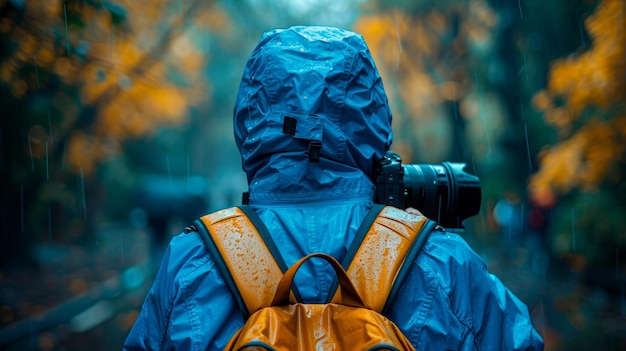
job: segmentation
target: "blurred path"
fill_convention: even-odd
[[[39,267],[12,267],[0,273],[0,350],[85,350],[96,351],[119,350],[135,318],[153,278],[154,270],[149,256],[150,250],[149,236],[144,230],[134,229],[123,222],[101,225],[96,236],[96,242],[90,247],[58,245],[53,243],[36,245],[33,249],[32,254]]]
[[[150,258],[151,246],[149,232],[133,228],[125,223],[109,223],[101,226],[96,235],[97,241],[90,247],[50,244],[43,243],[33,248],[33,255],[40,267],[16,267],[0,272],[0,351],[42,350],[77,351],[119,351],[140,309],[147,291],[153,280],[155,269],[160,261],[160,253]],[[481,254],[486,260],[490,271],[495,274],[528,305],[534,325],[546,340],[546,350],[626,350],[626,296],[624,291],[612,291],[589,278],[601,279],[604,274],[615,280],[626,281],[626,276],[621,272],[587,272],[557,263],[528,264],[526,252],[520,248],[515,255],[503,255],[495,248],[483,250]]]

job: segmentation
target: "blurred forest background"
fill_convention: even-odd
[[[331,25],[355,30],[365,36],[381,72],[394,114],[394,148],[406,163],[464,162],[481,180],[483,196],[480,214],[466,221],[464,236],[491,268],[529,306],[536,329],[545,337],[547,350],[626,350],[626,221],[626,157],[626,0],[314,0],[65,0],[1,0],[0,13],[0,350],[119,350],[139,310],[165,242],[198,215],[238,203],[246,185],[232,133],[232,107],[245,61],[264,31],[299,24]]]

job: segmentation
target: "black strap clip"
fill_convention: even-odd
[[[243,192],[242,195],[242,205],[249,205],[250,201],[250,196],[249,192]]]
[[[308,149],[309,159],[310,162],[319,162],[322,145],[321,141],[310,141]]]

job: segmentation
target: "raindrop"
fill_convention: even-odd
[[[533,170],[532,165],[531,156],[529,148],[528,132],[526,123],[525,122],[524,126],[526,142],[527,154],[528,158],[528,162],[530,171],[532,171]]]
[[[583,25],[584,27],[584,20],[582,19],[580,20],[579,21],[579,29],[581,40],[581,46],[584,48],[586,48],[586,44],[584,32]]]
[[[439,206],[438,209],[437,222],[441,222],[441,215],[442,201],[443,203],[442,198],[440,195],[438,201]]]
[[[304,48],[300,48],[300,52],[304,52],[306,50]]]
[[[481,120],[483,127],[488,146],[489,154],[491,154],[491,147],[490,140],[486,125],[483,106],[484,106],[483,99],[482,91],[478,83],[478,76],[476,71],[474,72],[476,89],[477,89],[479,93],[480,105],[480,112]]]
[[[48,143],[46,140],[45,146],[46,164],[46,179],[48,183],[49,181],[49,162],[48,147]]]
[[[63,6],[64,12],[65,25],[66,35],[66,47],[68,55],[70,54],[69,45],[69,40],[68,27],[67,16],[66,5],[65,2]]]
[[[518,0],[518,4],[520,16],[521,19],[523,19],[522,9],[521,4],[521,0]]]
[[[51,211],[51,207],[48,207],[48,244],[50,245],[52,241],[52,220]]]
[[[49,109],[48,112],[48,116],[49,132],[51,144],[51,146],[54,146],[54,142],[52,126],[51,121],[51,113]]]
[[[80,179],[81,185],[82,201],[84,216],[85,221],[86,219],[86,199],[85,194],[84,177],[83,170],[81,166],[80,171]]]
[[[24,191],[23,186],[20,186],[20,201],[21,221],[21,233],[24,233],[25,220],[24,205]]]
[[[187,156],[187,190],[189,193],[190,189],[190,158],[191,157]]]
[[[395,26],[396,36],[397,37],[397,41],[400,52],[404,51],[403,50],[401,39],[401,38],[398,27],[397,22],[394,22]]]
[[[616,248],[616,281],[618,288],[620,284],[619,273],[619,248]]]
[[[36,56],[33,56],[35,69],[37,85],[37,88],[40,88],[40,84],[38,72],[38,65],[36,60]]]
[[[575,227],[575,223],[574,219],[575,217],[574,208],[572,208],[571,211],[571,221],[572,239],[572,244],[575,255],[576,253],[576,244]]]
[[[31,140],[30,135],[30,133],[28,133],[28,138],[29,150],[31,162],[31,165],[33,172],[35,171],[34,160],[33,156]]]
[[[479,216],[483,230],[487,230],[487,221],[485,217],[486,215],[486,211],[480,211],[480,216]],[[474,172],[474,174],[477,174],[476,171],[473,155],[472,157],[472,161]]]

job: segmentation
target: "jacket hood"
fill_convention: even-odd
[[[265,33],[251,54],[244,69],[234,110],[234,125],[235,139],[242,158],[242,168],[247,174],[251,199],[260,194],[273,194],[282,199],[288,198],[301,199],[305,197],[327,196],[326,190],[352,189],[356,192],[371,192],[373,186],[370,178],[374,161],[384,156],[392,141],[391,124],[392,118],[382,81],[369,50],[362,36],[353,32],[331,27],[297,26],[286,29],[276,29]]]

